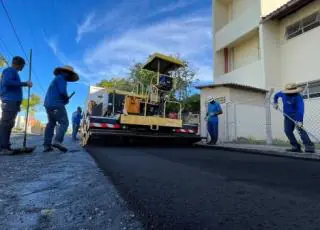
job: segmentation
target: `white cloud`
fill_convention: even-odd
[[[99,40],[94,45],[90,44],[90,48],[84,51],[83,57],[78,60],[69,60],[59,49],[57,39],[50,39],[46,41],[56,56],[60,59],[62,63],[72,65],[85,80],[88,83],[94,84],[102,79],[110,78],[116,76],[128,76],[129,68],[134,62],[145,62],[149,54],[156,52],[160,52],[168,55],[173,54],[180,54],[181,57],[189,61],[194,69],[198,70],[197,78],[201,80],[212,80],[212,34],[211,15],[208,11],[207,13],[201,12],[195,12],[191,15],[170,19],[164,20],[160,22],[142,26],[136,26],[132,29],[129,29],[122,33],[116,33]],[[86,24],[87,28],[81,31],[89,31],[88,28],[93,28],[94,22],[88,19]],[[95,20],[98,18],[92,16]],[[129,22],[120,22],[124,24]]]
[[[199,70],[199,79],[204,80],[212,79],[211,50],[212,43],[211,36],[211,16],[197,16],[192,18],[184,17],[163,21],[159,23],[136,29],[130,30],[123,34],[113,39],[106,38],[98,43],[94,48],[89,50],[85,55],[84,60],[90,70],[108,67],[110,73],[116,73],[123,74],[133,61],[145,61],[149,54],[156,52],[160,52],[166,54],[179,54],[185,59],[192,61],[193,65]],[[201,63],[205,59],[205,63],[210,63],[206,65]]]
[[[53,53],[56,57],[59,62],[63,65],[69,65],[73,67],[78,74],[82,77],[81,79],[81,83],[86,84],[92,83],[91,79],[101,79],[105,78],[106,74],[106,72],[101,70],[99,71],[89,71],[85,66],[83,67],[82,68],[83,64],[78,61],[71,60],[67,58],[65,54],[61,51],[59,47],[58,40],[56,37],[54,37],[47,39],[46,37],[45,40],[46,42],[51,49]]]
[[[117,3],[114,7],[105,12],[100,13],[99,17],[97,12],[93,12],[88,14],[80,25],[77,26],[77,31],[76,42],[79,43],[85,34],[93,33],[99,30],[102,31],[120,31],[125,28],[132,26],[141,19],[141,15],[145,12],[148,5],[146,4],[147,0],[131,1],[124,0]]]
[[[90,13],[90,14],[86,16],[86,18],[81,24],[77,26],[77,31],[76,42],[79,43],[83,35],[84,34],[93,31],[98,27],[99,27],[99,24],[93,24],[93,20],[95,16],[95,13]]]
[[[153,16],[170,12],[180,9],[184,8],[196,2],[195,0],[178,0],[178,1],[168,5],[156,11],[151,13],[149,16]]]

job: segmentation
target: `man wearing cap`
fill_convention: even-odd
[[[23,70],[25,64],[25,60],[19,56],[15,56],[12,61],[12,66],[7,68],[4,70],[0,79],[0,98],[2,102],[1,106],[2,108],[2,115],[0,121],[0,155],[7,154],[12,154],[12,150],[10,146],[10,138],[12,130],[14,126],[17,115],[20,110],[21,103],[22,103],[23,96],[22,87],[33,87],[32,82],[21,82],[21,80],[18,72]]]
[[[215,145],[218,139],[218,123],[219,125],[218,116],[221,115],[223,113],[220,104],[211,96],[210,95],[207,99],[208,105],[206,117],[205,119],[207,119],[207,129],[211,138],[209,142],[207,143],[210,144]]]
[[[78,106],[77,111],[75,111],[72,115],[72,119],[73,127],[72,138],[74,141],[78,141],[77,136],[79,129],[82,117],[82,110],[80,106],[79,108]]]
[[[75,82],[79,80],[78,74],[74,72],[73,68],[70,66],[65,66],[63,67],[59,67],[54,70],[55,77],[51,83],[48,89],[45,97],[44,106],[45,106],[48,118],[48,122],[45,129],[44,142],[44,152],[49,152],[53,150],[52,146],[53,147],[58,149],[61,151],[66,152],[67,148],[62,145],[64,137],[69,125],[67,111],[65,107],[69,102],[69,97],[67,91],[67,82]],[[58,122],[57,132],[54,139],[52,144],[55,128]]]
[[[296,139],[294,133],[295,128],[297,128],[304,145],[305,145],[305,152],[311,153],[315,153],[315,148],[314,144],[310,139],[303,127],[304,107],[304,103],[302,95],[300,93],[303,89],[298,87],[295,83],[285,85],[285,90],[278,92],[274,97],[274,105],[275,109],[278,109],[278,99],[282,97],[283,107],[283,112],[285,116],[284,119],[284,129],[285,133],[289,140],[293,148],[286,150],[292,152],[301,152],[301,146]],[[287,118],[288,115],[291,119]]]

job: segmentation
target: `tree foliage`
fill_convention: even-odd
[[[199,113],[200,111],[200,94],[194,94],[186,98],[185,103],[185,108],[184,106],[185,111],[186,111],[194,113]]]
[[[124,78],[113,78],[109,80],[102,80],[99,84],[98,82],[97,86],[107,88],[115,88],[120,90],[131,91],[133,90],[133,85],[130,79],[126,78],[122,77]]]
[[[156,83],[156,73],[143,69],[143,64],[141,63],[137,63],[133,65],[130,68],[129,80],[136,84],[138,83],[142,83],[145,89],[151,84],[151,80],[154,83]]]
[[[37,108],[36,108],[41,102],[41,98],[40,96],[35,94],[31,94],[30,99],[29,107],[31,112],[36,112]],[[21,107],[22,107],[22,110],[26,111],[27,109],[28,101],[27,99],[23,99]]]

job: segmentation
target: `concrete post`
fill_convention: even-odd
[[[266,119],[266,134],[267,138],[266,142],[268,145],[272,145],[273,138],[272,137],[272,125],[271,108],[271,98],[273,94],[274,90],[275,89],[271,89],[266,95],[265,99],[265,103]]]
[[[235,141],[236,143],[238,141],[237,134],[237,113],[236,102],[234,105],[234,127]]]

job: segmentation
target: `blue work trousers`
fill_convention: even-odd
[[[10,138],[12,130],[15,124],[15,122],[17,115],[20,110],[20,108],[21,102],[11,101],[7,102],[2,102],[1,106],[2,112],[2,114],[0,120],[0,149],[10,149]]]
[[[208,121],[207,124],[207,129],[209,133],[211,138],[210,142],[214,143],[215,145],[218,139],[218,122],[216,122]]]
[[[58,126],[54,141],[55,142],[62,143],[64,139],[64,137],[68,128],[69,124],[68,116],[65,107],[60,107],[58,108],[46,108],[47,115],[48,117],[48,121],[47,125],[45,129],[44,144],[44,146],[51,146],[53,137],[54,135],[54,131],[58,123]]]
[[[77,135],[80,127],[80,125],[76,123],[73,123],[73,126],[72,139],[75,140],[77,139]]]
[[[294,134],[294,131],[296,127],[295,123],[291,120],[289,118],[285,117],[284,121],[284,125],[285,133],[289,140],[291,145],[296,148],[298,148],[300,149],[301,147],[296,138]],[[310,139],[307,133],[301,128],[297,128],[300,136],[303,143],[306,147],[313,147],[314,145],[312,141]]]

